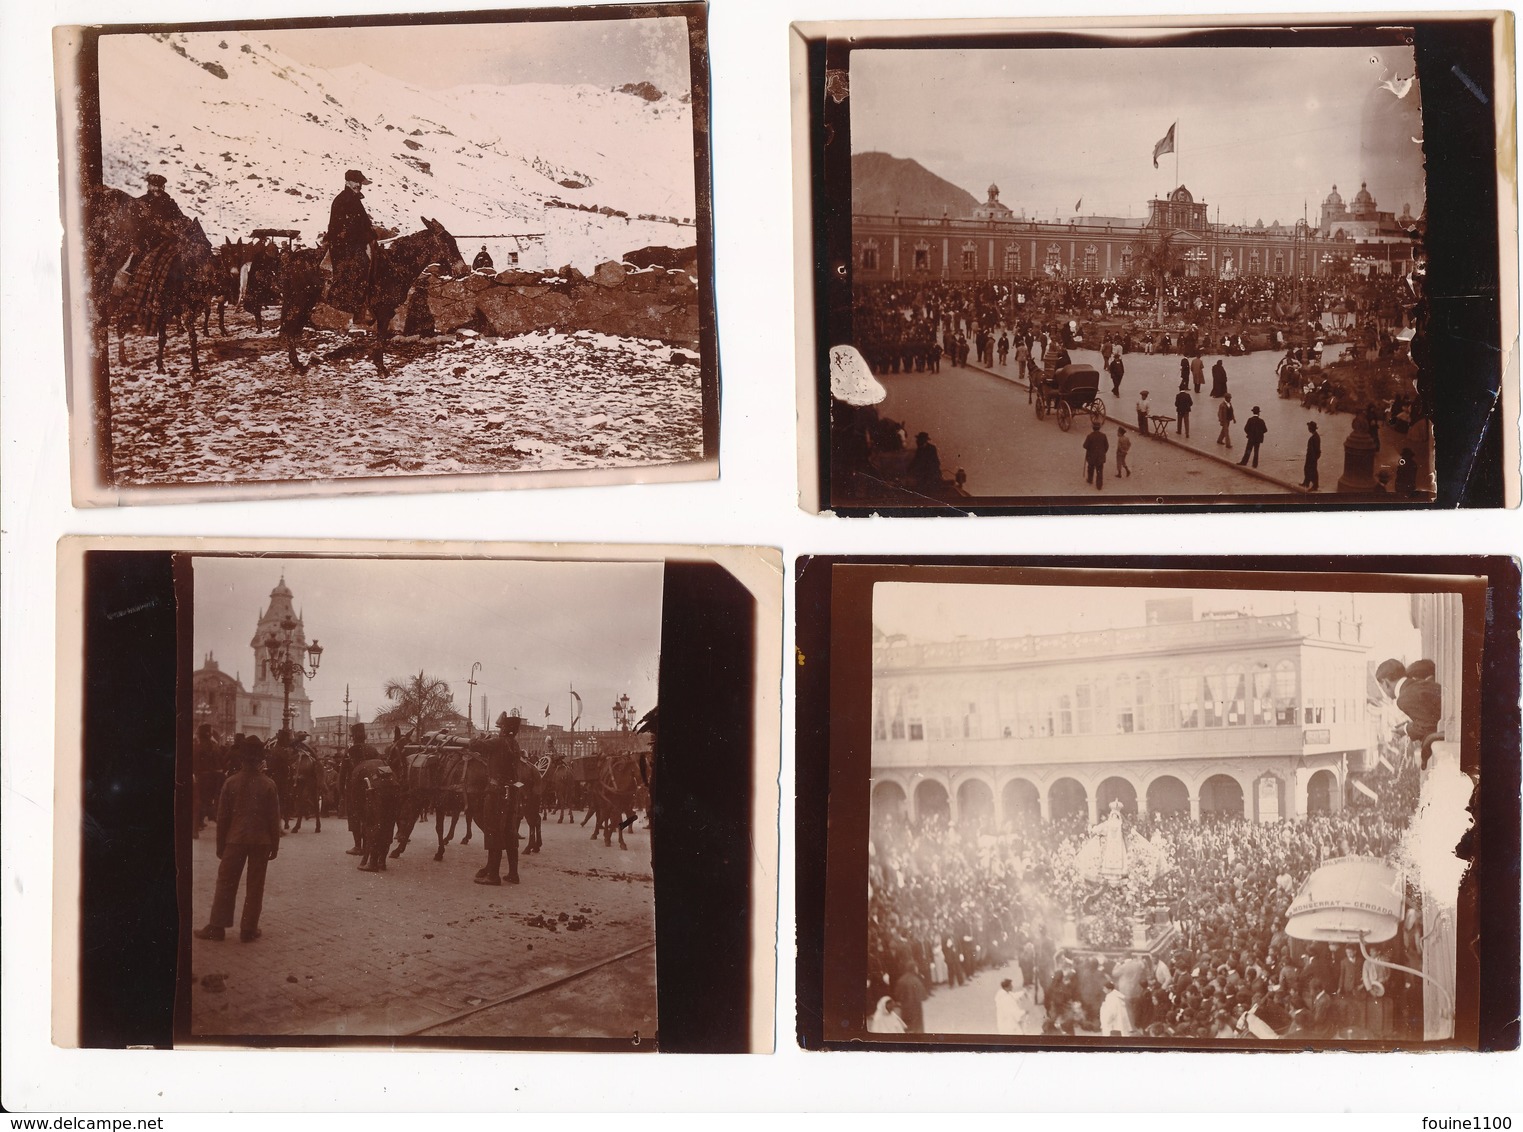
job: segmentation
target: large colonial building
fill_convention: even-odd
[[[303,619],[294,608],[293,595],[282,577],[271,592],[268,607],[259,615],[250,645],[254,652],[254,684],[252,690],[245,690],[240,673],[228,675],[210,652],[204,657],[203,666],[193,674],[194,711],[197,724],[206,723],[223,736],[241,733],[267,740],[275,736],[281,727],[285,693],[283,682],[272,667],[267,642],[271,635],[284,636],[283,623],[289,618],[296,626],[291,632],[295,653],[304,653],[306,643]],[[291,730],[314,731],[310,698],[305,690],[303,672],[295,672],[290,696]]]
[[[999,186],[990,185],[987,199],[964,217],[853,215],[854,280],[860,282],[912,279],[961,281],[1027,278],[1042,274],[1112,279],[1131,275],[1149,233],[1176,232],[1188,275],[1225,278],[1247,275],[1290,277],[1323,275],[1340,261],[1363,273],[1403,273],[1411,266],[1412,242],[1408,233],[1417,223],[1406,206],[1401,218],[1378,210],[1365,185],[1347,207],[1335,186],[1322,203],[1319,223],[1228,225],[1209,222],[1209,207],[1181,184],[1166,197],[1149,202],[1148,218],[1077,216],[1066,222],[1025,219],[999,200]]]
[[[996,825],[1026,816],[1053,818],[1084,812],[1093,824],[1116,799],[1127,812],[1233,813],[1260,822],[1341,809],[1348,775],[1362,768],[1371,744],[1366,699],[1366,653],[1358,623],[1293,612],[1266,616],[1195,616],[1186,605],[1158,605],[1143,627],[921,645],[882,635],[873,643],[872,804],[875,812],[901,811],[920,819],[939,812],[954,822],[975,817]]]

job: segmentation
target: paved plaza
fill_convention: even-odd
[[[1333,493],[1343,469],[1343,442],[1351,427],[1351,415],[1302,408],[1299,400],[1278,397],[1275,369],[1283,353],[1261,351],[1224,360],[1237,421],[1231,427],[1232,448],[1217,444],[1219,399],[1210,398],[1210,369],[1217,355],[1204,355],[1207,383],[1195,398],[1189,439],[1169,429],[1167,441],[1136,436],[1134,406],[1141,390],[1149,390],[1152,414],[1173,416],[1180,355],[1127,354],[1120,398],[1112,395],[1109,375],[1102,375],[1100,394],[1107,407],[1106,433],[1111,443],[1103,493],[1118,496],[1238,495],[1300,494],[1308,421],[1316,421],[1322,436],[1321,492]],[[1090,429],[1087,414],[1076,417],[1072,431],[1062,432],[1053,417],[1037,420],[1026,383],[1019,381],[1013,357],[1006,365],[955,367],[943,363],[939,373],[878,374],[889,395],[879,409],[881,416],[903,421],[909,437],[926,430],[938,449],[946,476],[960,467],[967,471],[967,489],[975,496],[1096,496],[1097,490],[1085,481],[1083,439]],[[1242,426],[1257,404],[1268,427],[1256,475],[1236,464],[1243,454]],[[1375,469],[1393,472],[1404,439],[1386,426],[1381,434]],[[1116,481],[1115,472],[1116,428],[1125,427],[1133,442],[1129,458],[1132,476]],[[1099,352],[1080,348],[1071,352],[1074,362],[1099,367]]]
[[[192,940],[190,986],[193,1035],[317,1036],[629,1037],[656,1033],[654,890],[648,833],[642,820],[626,833],[628,851],[590,840],[590,826],[545,823],[543,854],[520,857],[521,885],[497,888],[474,885],[473,874],[485,861],[479,829],[470,846],[449,845],[443,862],[434,862],[434,826],[420,824],[406,852],[383,873],[359,872],[345,821],[328,817],[318,835],[309,824],[282,839],[279,857],[269,865],[260,940],[243,945],[234,927],[223,942]],[[215,830],[209,826],[192,844],[192,915],[197,926],[205,922],[216,877]]]

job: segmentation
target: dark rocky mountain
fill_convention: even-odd
[[[852,155],[852,211],[859,214],[890,215],[897,209],[902,216],[940,218],[944,213],[954,218],[968,216],[980,202],[973,195],[936,175],[912,159],[898,158],[884,152],[867,152]]]

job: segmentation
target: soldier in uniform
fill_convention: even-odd
[[[351,726],[352,745],[345,756],[348,771],[345,781],[345,806],[348,825],[355,845],[345,854],[364,856],[364,818],[362,774],[371,772],[376,766],[385,765],[379,753],[366,742],[365,724],[357,722]]]
[[[384,761],[380,761],[372,767],[368,762],[357,767],[354,776],[359,782],[360,801],[364,825],[364,851],[360,871],[387,871],[387,859],[396,825],[401,801],[399,784],[393,771]]]
[[[484,818],[481,823],[488,852],[488,864],[476,873],[475,884],[498,886],[504,883],[499,873],[504,850],[508,858],[508,884],[519,884],[517,835],[520,764],[522,752],[515,738],[521,718],[503,713],[497,718],[498,736],[487,745],[487,783]]]

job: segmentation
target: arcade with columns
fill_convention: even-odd
[[[1128,813],[1230,814],[1261,822],[1341,810],[1349,771],[1362,769],[1373,742],[1365,695],[1366,648],[1357,621],[1301,613],[1197,619],[1176,615],[1134,628],[918,645],[882,635],[874,643],[871,803],[875,813],[899,812],[920,820],[938,812],[953,821],[982,818],[993,828],[1025,816],[1055,819],[1082,813],[1094,824],[1115,800]]]

